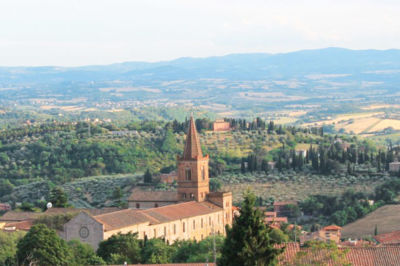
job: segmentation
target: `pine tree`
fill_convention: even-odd
[[[377,224],[375,225],[374,234],[375,236],[378,235],[378,228]]]
[[[149,170],[150,169],[147,169],[144,175],[144,183],[152,183],[152,175]]]
[[[275,264],[278,255],[284,251],[274,247],[274,241],[270,238],[271,228],[265,225],[262,211],[255,207],[256,196],[248,190],[244,196],[244,200],[241,208],[240,215],[235,219],[231,228],[227,227],[226,239],[222,248],[222,255],[218,265],[237,265],[250,266],[273,265]]]

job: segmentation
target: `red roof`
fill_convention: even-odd
[[[17,230],[29,231],[33,224],[33,221],[31,220],[25,220],[27,221],[15,222],[11,223],[7,223],[3,228],[3,230],[8,231],[8,230],[12,231]]]
[[[380,243],[385,244],[400,244],[400,230],[398,231],[396,231],[388,233],[376,235],[374,238]]]
[[[361,266],[400,265],[400,245],[394,245],[390,246],[351,247],[341,248],[338,249],[344,251],[346,261],[352,265],[357,266]],[[305,265],[313,265],[319,262],[323,262],[323,265],[329,266],[338,265],[338,262],[333,259],[326,250],[311,250],[307,248],[300,248],[298,243],[288,243],[284,244],[285,248],[284,252],[278,257],[279,265],[292,265],[299,251],[302,251],[302,255],[301,263]],[[282,247],[282,245],[277,245],[277,247]]]
[[[274,206],[278,206],[293,205],[297,205],[297,202],[295,201],[283,201],[279,202],[274,202]]]
[[[265,217],[264,220],[266,222],[278,222],[287,223],[288,221],[287,217]]]
[[[329,225],[331,226],[327,226],[323,228],[322,229],[322,230],[327,231],[337,231],[342,230],[342,227],[341,227],[334,225]]]

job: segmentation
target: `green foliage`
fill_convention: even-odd
[[[43,224],[47,226],[48,228],[56,230],[63,230],[63,228],[64,224],[71,220],[77,214],[59,214],[57,215],[43,215],[34,221],[35,224]]]
[[[13,265],[17,265],[16,255],[17,251],[17,244],[20,239],[25,235],[25,232],[17,231],[18,232],[13,232],[11,233],[0,230],[0,265],[6,265],[4,266]]]
[[[341,249],[332,241],[327,243],[319,241],[309,241],[304,244],[305,251],[297,252],[296,257],[287,265],[309,265],[311,261],[312,265],[332,265],[349,266],[352,264],[347,260],[346,255],[349,250],[347,249]]]
[[[161,151],[164,152],[168,152],[172,153],[177,152],[177,143],[176,138],[172,130],[172,129],[168,128],[165,134],[165,136],[161,147]]]
[[[274,247],[275,242],[270,237],[271,228],[265,225],[263,213],[257,208],[255,208],[255,204],[256,198],[254,194],[249,191],[245,191],[244,200],[241,209],[240,214],[241,215],[234,220],[232,228],[227,227],[227,234],[224,245],[222,249],[222,255],[219,264],[222,265],[272,265],[276,263],[276,257],[283,251]]]
[[[42,265],[68,265],[71,259],[70,251],[65,241],[59,237],[55,231],[42,224],[37,224],[32,226],[28,233],[19,241],[17,247],[18,247],[17,258],[20,265],[29,265],[33,264]]]
[[[110,237],[106,240],[100,242],[99,247],[97,251],[98,256],[102,257],[107,263],[114,263],[118,260],[122,259],[132,264],[139,263],[141,262],[141,251],[140,242],[137,238],[137,234],[130,233],[124,234],[119,233]],[[119,254],[117,255],[112,255],[113,254]]]
[[[57,207],[64,208],[68,206],[68,200],[67,196],[64,191],[61,187],[55,187],[50,191],[50,195],[49,200],[53,205],[53,207]]]
[[[222,182],[219,179],[215,178],[210,178],[209,181],[209,187],[210,191],[215,192],[220,190],[222,186]]]
[[[151,183],[153,182],[153,178],[151,173],[149,169],[147,169],[143,177],[144,184],[145,183]]]
[[[5,196],[3,195],[11,194],[13,190],[14,187],[8,179],[0,179],[0,197]]]
[[[75,266],[86,265],[104,265],[106,264],[102,258],[96,255],[96,254],[91,246],[85,243],[81,243],[80,241],[76,240],[72,240],[68,242],[69,249],[70,248],[73,260],[73,262],[71,262],[67,265]]]
[[[282,231],[282,230],[275,228],[274,228],[270,231],[269,235],[272,241],[276,243],[285,243],[289,242],[289,236]]]
[[[156,238],[155,238],[145,241],[144,245],[142,249],[142,263],[153,264],[163,264],[171,262],[173,247],[166,244],[164,240]]]
[[[175,251],[172,258],[172,262],[175,263],[205,262],[207,261],[212,262],[214,258],[213,250],[214,248],[214,241],[215,243],[215,251],[216,259],[219,259],[221,255],[221,249],[225,240],[224,236],[218,235],[210,236],[201,241],[197,242],[192,240],[182,240],[174,242],[173,247]]]

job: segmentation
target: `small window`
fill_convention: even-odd
[[[191,200],[192,199],[194,199],[194,194],[192,192],[190,195]]]
[[[164,235],[165,237],[167,233],[167,229],[165,225],[164,227]]]
[[[154,238],[158,237],[157,236],[157,232],[155,228],[154,230]]]
[[[204,165],[201,169],[202,176],[202,180],[205,180],[205,170]]]
[[[209,217],[209,224],[211,227],[211,217]]]
[[[154,206],[156,209],[158,207],[158,203],[155,203]]]
[[[174,232],[174,236],[176,233],[176,224],[174,224],[174,230],[173,228]]]
[[[136,203],[136,208],[139,209],[140,209],[140,203]]]
[[[201,228],[203,228],[203,218],[201,218]]]
[[[186,199],[186,193],[183,193],[182,195],[183,199]]]
[[[185,170],[185,176],[186,180],[191,180],[191,169],[189,168]]]
[[[193,229],[195,229],[196,228],[195,221],[194,219],[193,221]]]
[[[185,232],[185,222],[183,222],[183,232]]]

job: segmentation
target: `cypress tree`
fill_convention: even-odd
[[[274,248],[274,241],[270,238],[271,228],[264,223],[264,216],[262,211],[255,207],[256,200],[256,196],[249,191],[245,191],[244,200],[240,211],[240,215],[235,219],[231,228],[227,227],[226,239],[222,248],[222,255],[218,265],[262,266],[260,265],[272,265],[276,264],[277,256],[284,251],[281,249]]]

